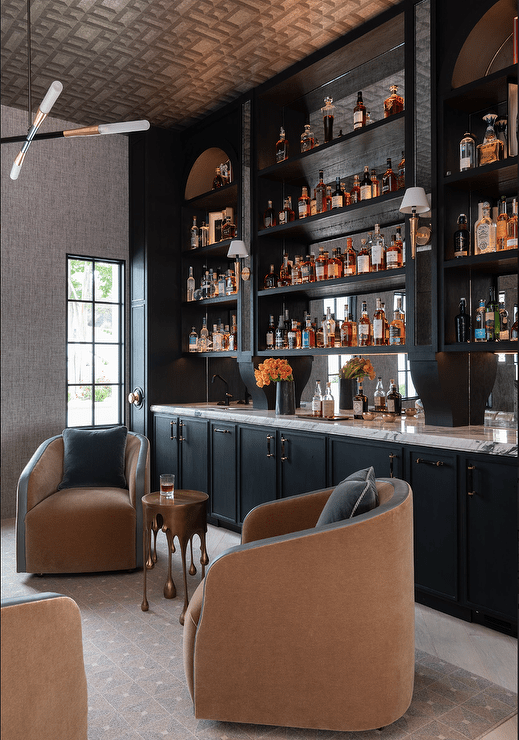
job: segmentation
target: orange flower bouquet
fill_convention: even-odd
[[[293,381],[293,372],[291,367],[285,359],[268,358],[254,371],[256,380],[256,385],[261,388],[262,387],[267,386],[272,382],[285,381]]]
[[[339,372],[339,377],[342,379],[359,379],[368,376],[371,381],[377,376],[370,360],[359,357],[354,357],[343,365]]]

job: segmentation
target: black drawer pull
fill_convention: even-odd
[[[426,464],[434,466],[439,467],[444,465],[444,462],[440,461],[435,461],[418,458],[416,460],[417,465],[418,464]]]
[[[215,429],[213,431],[216,433],[229,434],[233,433],[230,430],[226,429],[213,428]]]

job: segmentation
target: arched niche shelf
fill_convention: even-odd
[[[187,179],[184,196],[185,200],[189,200],[198,196],[211,190],[216,168],[222,163],[231,159],[229,155],[222,149],[217,147],[211,147],[198,156],[191,169]]]
[[[513,19],[517,13],[517,7],[516,0],[498,0],[482,17],[469,34],[461,49],[454,67],[451,83],[453,88],[457,88],[505,68],[513,63]]]

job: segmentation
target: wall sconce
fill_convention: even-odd
[[[424,189],[419,187],[412,187],[407,189],[402,200],[399,212],[404,213],[411,214],[410,221],[410,229],[412,253],[412,259],[415,259],[418,224],[419,219],[417,214],[421,214],[430,211],[429,203]]]
[[[250,256],[244,241],[240,240],[232,240],[226,257],[235,259],[235,265],[236,283],[237,291],[239,288],[239,283],[240,273],[243,280],[249,280],[250,276],[250,269],[247,267],[241,269],[241,259]]]

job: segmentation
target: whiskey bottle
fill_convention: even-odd
[[[335,190],[332,195],[332,209],[339,208],[343,207],[344,203],[343,202],[343,192],[341,186],[340,177],[336,177],[336,183]]]
[[[460,172],[476,167],[476,143],[475,136],[469,132],[466,132],[459,145],[459,166]]]
[[[305,259],[301,266],[301,280],[302,284],[310,283],[315,281],[315,274],[314,265],[311,258],[311,255],[306,255]]]
[[[506,246],[508,234],[508,220],[506,196],[502,195],[499,204],[499,212],[496,224],[496,245],[497,251],[506,250]]]
[[[226,240],[233,239],[236,235],[236,225],[232,221],[231,216],[226,216],[225,220],[222,226],[222,240]]]
[[[324,199],[323,204],[323,212],[330,211],[332,208],[332,191],[331,186],[326,186],[326,190]]]
[[[267,208],[264,213],[263,220],[264,225],[266,228],[276,226],[277,222],[276,215],[274,210],[272,206],[272,202],[270,199],[268,202]]]
[[[342,278],[343,274],[343,262],[340,247],[335,247],[331,256],[328,261],[328,279]]]
[[[326,389],[325,394],[322,399],[321,406],[321,412],[323,418],[334,418],[334,413],[335,405],[334,398],[331,391],[331,382],[327,381],[326,384]]]
[[[238,344],[236,316],[234,313],[231,317],[231,328],[229,333],[228,344],[227,348],[230,351],[236,352],[238,348]]]
[[[195,281],[193,274],[193,267],[189,267],[189,274],[186,283],[186,300],[189,302],[194,301]]]
[[[220,167],[216,167],[215,176],[212,183],[212,189],[217,189],[223,187],[224,183],[224,181],[221,174],[221,170]]]
[[[404,110],[404,98],[397,94],[398,89],[398,85],[394,84],[390,86],[390,95],[384,102],[384,118],[391,116]]]
[[[397,189],[401,189],[405,188],[405,153],[406,152],[402,151],[402,156],[398,166],[397,175]]]
[[[321,417],[322,413],[322,398],[320,380],[317,380],[316,383],[313,397],[312,398],[312,416],[317,417]]]
[[[470,233],[467,224],[467,218],[465,214],[460,214],[457,220],[458,228],[454,233],[454,258],[470,256]]]
[[[324,247],[319,247],[319,254],[316,260],[316,281],[323,281],[328,279],[328,253],[324,251]]]
[[[311,318],[307,317],[305,322],[305,326],[302,331],[301,342],[302,349],[315,348],[315,331],[312,325]]]
[[[385,172],[382,177],[382,195],[391,192],[396,191],[398,188],[397,178],[392,168],[391,158],[387,158],[387,168]]]
[[[292,197],[288,196],[284,198],[283,210],[279,212],[278,218],[279,224],[286,224],[295,220],[295,214],[292,208],[291,202],[291,198]]]
[[[224,273],[220,273],[218,277],[218,294],[223,296],[224,294],[225,296],[226,282],[226,276]]]
[[[234,272],[230,269],[226,270],[226,275],[225,296],[229,296],[237,292],[235,277]]]
[[[188,339],[188,346],[189,352],[198,352],[198,335],[194,326],[193,326]]]
[[[374,403],[375,411],[380,412],[386,410],[386,394],[384,390],[382,382],[382,378],[379,376],[377,379],[377,383],[376,388],[374,394]]]
[[[405,262],[405,253],[404,244],[401,233],[401,227],[399,224],[396,228],[396,233],[395,237],[396,245],[400,248],[402,256],[402,266],[404,266]]]
[[[298,285],[302,283],[302,279],[301,264],[302,258],[300,255],[296,255],[293,263],[291,267],[291,285]]]
[[[514,320],[512,326],[510,330],[510,341],[518,341],[519,337],[518,311],[518,304],[514,304],[514,310],[513,314]]]
[[[483,142],[477,145],[478,161],[479,166],[486,165],[503,159],[503,143],[497,137],[494,126],[497,115],[492,112],[482,117],[487,125]]]
[[[268,289],[277,287],[278,281],[278,277],[275,271],[274,266],[275,265],[271,264],[269,273],[265,276],[264,281],[264,289]]]
[[[288,141],[286,138],[285,130],[281,126],[279,138],[276,144],[275,155],[276,153],[276,161],[277,163],[285,161],[288,157]]]
[[[506,310],[504,302],[500,302],[499,305],[500,329],[499,341],[509,341],[509,332],[508,311]]]
[[[466,298],[460,298],[459,311],[455,318],[455,328],[456,342],[461,343],[470,342],[470,317],[466,312]]]
[[[302,186],[302,193],[298,200],[298,215],[299,219],[305,218],[310,216],[310,199],[308,195],[308,190],[306,186]]]
[[[386,250],[386,269],[397,269],[403,266],[403,261],[402,248],[400,244],[398,244],[395,233],[391,238],[390,246]]]
[[[281,266],[278,280],[277,287],[283,287],[291,285],[291,266],[288,260],[288,254],[284,252],[283,258],[283,262]]]
[[[483,254],[496,251],[496,226],[490,216],[490,204],[486,202],[482,204],[482,217],[476,222],[475,227],[474,251],[476,255]]]
[[[503,153],[502,158],[505,159],[508,157],[508,121],[506,115],[505,117],[497,119],[495,123],[495,129],[497,137],[503,144]]]
[[[363,413],[368,411],[368,400],[363,391],[363,383],[362,379],[358,379],[358,389],[356,394],[353,399],[353,411],[354,419],[363,419]]]
[[[479,301],[479,305],[476,310],[475,319],[474,342],[482,342],[486,341],[485,320],[486,306],[485,301],[482,297]]]
[[[323,343],[325,348],[333,348],[335,345],[335,321],[332,315],[329,307],[327,307],[325,319],[322,323],[323,335]]]
[[[372,328],[373,326],[373,346],[382,346],[386,344],[385,329],[385,315],[382,306],[381,298],[376,298],[376,309],[374,314]]]
[[[310,215],[312,216],[317,214],[317,209],[316,192],[316,188],[314,188],[313,191],[312,197],[310,201]]]
[[[284,349],[284,324],[283,315],[279,315],[278,324],[275,331],[275,348],[276,350],[280,349]]]
[[[203,317],[202,322],[202,327],[200,333],[198,345],[198,349],[201,353],[209,350],[209,333],[207,327],[207,322],[206,317]]]
[[[386,269],[386,249],[383,236],[381,234],[379,224],[375,224],[375,231],[371,251],[371,272],[378,272]]]
[[[325,97],[324,101],[325,105],[321,108],[321,112],[323,116],[324,136],[324,143],[332,142],[333,138],[333,134],[334,112],[335,107],[333,104],[333,99],[329,97]]]
[[[346,276],[356,275],[357,271],[357,254],[354,249],[351,237],[347,237],[346,242],[346,250],[343,256],[343,274]]]
[[[229,351],[231,339],[230,341],[230,329],[228,324],[226,324],[222,333],[222,351]]]
[[[394,317],[389,327],[389,345],[396,346],[405,345],[406,338],[405,321],[405,314],[402,308],[402,300],[399,296],[397,299],[397,306],[394,312]]]
[[[357,255],[357,275],[363,274],[371,272],[371,256],[370,251],[366,244],[366,239],[362,238],[361,241],[361,247]]]
[[[369,171],[369,168],[366,164],[364,167],[364,173],[362,182],[360,186],[360,201],[371,199],[372,195],[372,183]]]
[[[297,348],[296,334],[297,326],[297,321],[292,319],[291,325],[288,331],[287,336],[287,347],[289,350],[293,350]]]
[[[197,226],[197,220],[196,216],[193,216],[193,220],[192,225],[190,231],[190,249],[194,249],[199,247],[199,230]]]
[[[358,346],[371,346],[372,342],[372,329],[370,320],[367,311],[367,302],[363,301],[361,305],[361,316],[358,322],[357,327]]]
[[[371,169],[371,184],[372,192],[371,197],[374,198],[378,197],[381,193],[381,186],[380,181],[377,176],[375,169]]]
[[[266,349],[271,351],[274,347],[276,328],[274,320],[274,315],[270,315],[268,328],[266,334]]]
[[[358,174],[355,174],[354,176],[352,188],[350,192],[350,203],[353,204],[360,202],[361,197],[360,194],[360,179]]]
[[[358,129],[366,125],[366,108],[363,102],[362,92],[359,90],[357,97],[357,102],[353,110],[353,126],[354,130]]]
[[[316,348],[324,348],[324,340],[323,323],[327,317],[323,316],[322,321],[316,325]]]
[[[309,151],[314,148],[315,144],[315,140],[313,132],[311,130],[310,124],[305,124],[303,133],[301,135],[301,142],[300,140],[301,148],[301,153]]]
[[[488,342],[499,341],[500,333],[500,322],[499,305],[496,300],[495,295],[495,289],[492,285],[489,289],[489,299],[486,304],[485,309],[485,340]]]
[[[319,180],[315,190],[316,190],[316,214],[322,213],[325,209],[326,187],[323,177],[324,175],[323,170],[319,170]]]
[[[512,214],[508,221],[507,232],[506,249],[518,249],[518,208],[517,199],[514,198],[512,202]]]
[[[394,414],[396,416],[400,416],[402,409],[402,396],[398,390],[396,385],[394,379],[391,379],[390,382],[391,389],[386,398],[386,404],[388,413]]]
[[[212,298],[216,297],[219,295],[217,279],[217,274],[211,268],[209,271],[209,297]]]

